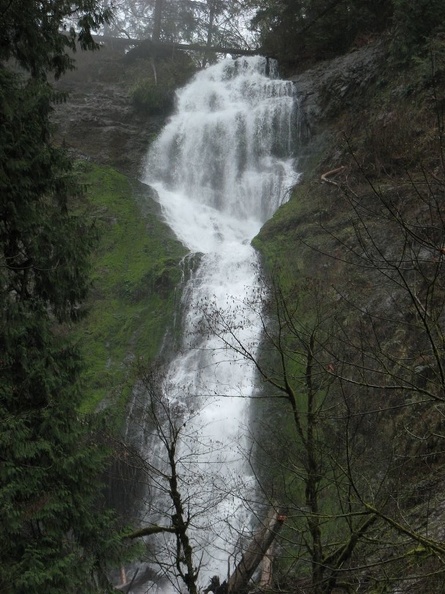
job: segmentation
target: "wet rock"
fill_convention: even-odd
[[[110,165],[130,176],[139,177],[149,144],[158,134],[165,122],[165,116],[139,112],[132,103],[131,90],[137,79],[151,68],[149,60],[137,62],[136,72],[129,66],[124,47],[104,46],[99,52],[79,52],[75,55],[77,69],[65,75],[57,84],[57,88],[68,93],[67,101],[56,105],[53,116],[55,141],[68,147],[76,155],[89,158],[100,164]],[[313,139],[322,127],[324,121],[333,115],[348,102],[356,101],[359,94],[364,93],[370,82],[378,75],[384,55],[384,43],[375,42],[337,58],[324,62],[290,78],[295,84],[302,114],[301,123],[302,138]]]
[[[135,177],[140,177],[142,164],[149,145],[164,124],[165,118],[138,112],[132,104],[131,89],[135,81],[124,60],[125,52],[105,47],[97,52],[79,52],[75,55],[77,67],[74,71],[66,74],[56,85],[57,90],[68,93],[66,101],[55,105],[52,119],[54,126],[54,139],[57,144],[66,146],[75,156],[91,159],[97,163],[112,166],[126,174]],[[143,71],[144,65],[139,64],[139,71]]]
[[[313,68],[291,77],[297,88],[297,95],[308,127],[313,130],[320,121],[333,115],[340,107],[344,107],[346,101],[350,101],[365,90],[380,71],[385,54],[384,42],[380,41],[375,42],[332,60],[322,62]]]

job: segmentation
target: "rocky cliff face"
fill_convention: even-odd
[[[350,106],[356,104],[361,97],[366,94],[381,68],[385,55],[385,50],[383,42],[376,42],[357,49],[343,56],[320,63],[316,66],[301,73],[293,75],[289,79],[295,82],[301,109],[304,115],[304,121],[307,129],[303,131],[309,138],[333,115]]]
[[[87,199],[83,204],[99,235],[99,243],[93,255],[92,285],[88,306],[89,314],[78,327],[78,336],[82,343],[86,365],[84,379],[85,395],[84,408],[89,411],[101,407],[111,407],[119,428],[125,421],[125,408],[132,389],[128,381],[132,360],[142,357],[147,364],[157,356],[174,314],[176,289],[181,277],[179,263],[184,254],[184,248],[164,223],[152,189],[139,181],[144,157],[151,139],[163,124],[164,118],[138,112],[131,102],[131,86],[152,67],[144,60],[128,63],[124,49],[106,46],[98,52],[79,52],[76,56],[78,68],[57,82],[57,89],[68,94],[66,100],[56,105],[53,116],[55,142],[66,147],[77,158],[76,171],[86,189]]]
[[[68,93],[67,101],[55,106],[54,117],[56,143],[63,143],[77,155],[89,158],[100,164],[111,165],[126,174],[137,177],[150,142],[162,127],[166,117],[139,112],[132,103],[131,90],[138,80],[151,71],[152,66],[146,57],[131,61],[126,57],[124,45],[114,46],[109,42],[96,52],[77,52],[76,57],[76,69],[63,77],[57,84],[58,89]],[[319,135],[324,133],[323,124],[329,116],[357,100],[358,95],[365,94],[370,82],[374,79],[384,52],[382,44],[377,43],[359,49],[339,58],[324,62],[309,70],[291,77],[297,87],[302,113],[302,134],[306,141],[310,141],[309,149],[312,153],[317,151]]]
[[[77,69],[65,75],[56,85],[58,90],[68,93],[66,101],[56,105],[53,116],[55,127],[54,138],[57,143],[63,144],[77,156],[90,159],[99,164],[109,165],[132,177],[138,177],[141,172],[142,163],[151,139],[157,134],[164,122],[164,117],[142,113],[133,106],[131,98],[131,89],[138,79],[151,69],[150,61],[144,59],[130,63],[126,58],[125,47],[116,47],[106,44],[97,52],[78,52],[75,56]]]

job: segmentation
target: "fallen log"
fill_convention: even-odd
[[[258,584],[260,589],[269,589],[272,587],[273,579],[273,573],[272,569],[273,565],[274,550],[274,543],[272,543],[262,560],[261,567],[261,574],[260,579]]]
[[[242,556],[241,560],[227,580],[220,584],[220,580],[218,576],[213,576],[208,587],[203,590],[203,594],[207,594],[212,591],[215,594],[243,594],[247,589],[250,580],[261,562],[266,556],[272,552],[272,544],[279,532],[287,516],[271,507],[264,524],[257,531],[248,545]],[[269,570],[268,581],[271,579],[271,566],[263,572],[264,579]]]
[[[281,529],[285,518],[283,514],[271,507],[265,522],[254,535],[242,556],[241,560],[228,580],[227,585],[227,592],[230,594],[237,594],[245,590],[250,580],[263,558],[267,553],[272,543]]]
[[[104,45],[108,44],[115,47],[127,48],[134,47],[139,55],[143,53],[147,56],[151,57],[162,56],[175,50],[188,51],[197,51],[205,53],[217,53],[246,56],[261,55],[265,55],[264,51],[260,48],[248,49],[230,46],[224,46],[220,45],[212,46],[203,45],[196,43],[189,44],[176,42],[155,42],[150,39],[144,39],[120,38],[109,36],[97,36],[92,36],[96,42]],[[273,58],[269,53],[266,57]],[[130,49],[129,52],[134,51]]]
[[[323,182],[330,183],[330,184],[338,186],[338,183],[331,179],[329,178],[337,176],[339,173],[343,172],[346,168],[346,166],[341,166],[339,167],[334,169],[326,172],[321,175],[320,178]]]
[[[151,42],[151,46],[156,52],[156,49],[163,50],[174,50],[176,49],[186,51],[197,51],[207,53],[218,53],[251,56],[261,54],[261,49],[244,49],[235,47],[219,46],[210,46],[198,44],[171,43],[163,42]]]

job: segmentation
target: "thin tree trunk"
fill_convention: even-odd
[[[193,565],[193,550],[188,535],[188,523],[186,519],[181,496],[178,485],[178,478],[176,460],[176,441],[178,436],[176,435],[172,443],[168,448],[168,455],[171,472],[169,481],[170,487],[170,496],[174,505],[175,513],[172,519],[176,534],[177,544],[176,567],[190,594],[198,594],[196,581],[198,576],[198,572]],[[183,569],[182,564],[185,564],[186,570]]]
[[[323,559],[323,553],[320,524],[318,498],[318,487],[320,479],[320,470],[318,461],[315,429],[316,419],[316,393],[313,386],[313,363],[315,340],[314,334],[311,334],[307,353],[305,378],[307,395],[307,438],[306,445],[307,459],[306,504],[310,511],[310,514],[307,521],[312,540],[312,582],[314,594],[321,594],[324,569],[322,561]]]
[[[207,32],[206,48],[208,49],[211,48],[212,43],[214,23],[215,13],[215,4],[214,0],[206,0],[209,8],[209,20]],[[203,65],[204,67],[207,63],[209,54],[208,51],[204,54]]]
[[[155,4],[153,21],[153,25],[152,40],[155,42],[159,42],[161,36],[162,24],[162,16],[163,10],[164,0],[156,0]]]

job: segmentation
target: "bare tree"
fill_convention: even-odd
[[[156,542],[150,539],[149,557],[153,563],[172,583],[179,591],[181,582],[190,594],[197,594],[198,590],[197,582],[200,569],[200,551],[191,534],[198,516],[204,512],[202,506],[193,502],[195,491],[190,485],[200,485],[200,480],[196,457],[181,446],[187,435],[187,425],[197,413],[163,392],[162,375],[159,371],[138,368],[139,384],[135,392],[132,410],[132,429],[133,439],[129,433],[127,439],[133,440],[138,451],[146,486],[143,496],[142,509],[143,516],[140,521],[140,526],[127,535],[127,538],[134,539],[156,535],[160,536]]]
[[[134,449],[139,451],[138,458],[142,472],[137,480],[145,482],[140,508],[141,514],[136,528],[126,536],[131,539],[147,538],[147,559],[180,591],[185,586],[190,594],[197,593],[199,576],[216,554],[223,563],[224,571],[220,581],[227,580],[238,562],[237,541],[248,542],[253,537],[255,543],[264,542],[269,546],[275,535],[272,519],[262,518],[252,522],[252,529],[240,532],[239,521],[233,517],[243,497],[243,477],[238,477],[236,484],[230,484],[225,466],[226,455],[218,441],[211,438],[201,417],[203,404],[193,395],[188,394],[180,387],[171,385],[159,367],[147,369],[138,365],[137,372],[139,389],[135,390],[131,413],[131,430],[127,432],[127,442],[134,441]],[[244,564],[237,574],[241,579],[256,567],[264,554],[263,547],[255,545],[257,556],[244,557]],[[264,537],[254,536],[255,527],[264,523]],[[246,497],[246,506],[254,505]]]
[[[247,48],[246,30],[243,24],[244,8],[238,0],[227,2],[215,0],[115,0],[102,0],[103,6],[112,9],[114,17],[112,22],[107,27],[105,33],[135,39],[145,39],[149,38],[154,42],[173,42],[192,43],[204,46],[219,46]]]
[[[445,314],[444,253],[445,221],[442,204],[445,197],[445,179],[441,127],[439,127],[439,148],[432,170],[421,165],[395,182],[393,178],[378,188],[363,167],[355,160],[359,176],[351,183],[346,169],[332,189],[347,204],[354,233],[354,241],[345,241],[327,225],[323,227],[333,240],[335,253],[341,255],[344,269],[351,271],[361,289],[353,294],[337,289],[338,297],[347,307],[352,322],[338,329],[336,351],[331,350],[336,366],[334,372],[344,391],[365,390],[368,395],[367,411],[378,410],[382,428],[394,427],[392,443],[394,461],[388,473],[393,488],[385,508],[372,504],[355,481],[354,473],[348,472],[352,486],[365,507],[377,513],[386,526],[403,538],[417,542],[427,561],[423,564],[423,571],[432,570],[431,555],[435,558],[434,580],[443,581],[441,514],[437,510],[443,507],[441,474],[443,470],[444,434],[444,396]]]
[[[422,521],[416,518],[415,504],[404,501],[410,495],[405,481],[410,465],[407,453],[413,445],[412,435],[395,416],[392,404],[375,406],[387,386],[369,381],[375,371],[368,362],[379,354],[375,349],[365,350],[363,341],[370,338],[369,326],[359,324],[355,332],[362,337],[361,348],[345,336],[344,323],[350,313],[348,301],[340,299],[334,289],[325,290],[323,283],[310,280],[293,290],[285,292],[276,285],[249,305],[257,311],[263,327],[262,348],[240,342],[236,317],[209,304],[203,304],[209,331],[219,336],[223,348],[234,350],[256,366],[263,387],[256,408],[263,408],[262,423],[250,458],[265,496],[275,500],[288,509],[288,518],[280,547],[281,581],[286,573],[305,591],[326,594],[339,590],[354,591],[363,580],[376,584],[397,582],[406,579],[406,566],[411,564],[413,550],[427,551],[428,563],[410,576],[411,580],[430,571],[436,580],[443,581],[442,546],[438,533],[428,535],[422,526],[427,511],[422,509]],[[421,463],[421,455],[413,453],[416,463]],[[405,512],[410,520],[400,521]]]
[[[260,431],[256,433],[250,457],[264,501],[287,510],[287,519],[277,549],[279,570],[275,582],[283,588],[296,583],[301,591],[315,594],[383,588],[403,582],[405,592],[416,592],[418,582],[440,589],[444,582],[443,546],[440,529],[442,502],[439,489],[443,467],[443,348],[443,257],[440,239],[442,184],[440,179],[426,183],[420,212],[406,196],[367,203],[346,188],[354,217],[355,243],[346,243],[326,229],[341,248],[344,265],[366,274],[365,292],[357,300],[336,288],[310,278],[286,290],[274,283],[247,305],[256,312],[264,330],[260,346],[241,342],[239,329],[247,322],[232,311],[217,310],[211,302],[201,304],[208,331],[220,338],[222,349],[229,349],[255,365],[262,388],[253,403],[262,421]],[[170,502],[162,524],[175,537],[170,562],[159,556],[157,561],[174,574],[195,593],[202,555],[190,536],[200,514],[215,505],[214,499],[203,501],[185,487],[184,476],[199,483],[195,456],[180,450],[179,442],[196,410],[160,396],[149,375],[143,380],[150,397],[146,411],[151,429],[165,455],[161,457],[151,449],[147,458],[147,472]],[[386,249],[381,246],[382,223],[393,239]],[[382,291],[374,295],[376,278]],[[380,200],[380,192],[371,194]]]

